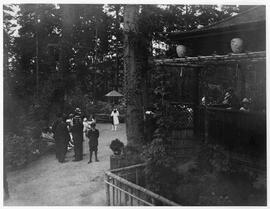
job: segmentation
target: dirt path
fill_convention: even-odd
[[[125,124],[121,124],[118,131],[115,132],[111,131],[111,124],[98,124],[97,127],[100,131],[99,148],[98,156],[100,162],[87,163],[89,159],[88,148],[88,142],[84,141],[84,151],[85,155],[83,161],[77,162],[72,162],[74,153],[73,150],[68,152],[66,159],[68,162],[61,164],[56,161],[54,153],[50,153],[42,157],[38,160],[30,164],[25,168],[21,170],[10,172],[8,175],[8,179],[10,194],[10,199],[4,202],[5,205],[16,206],[61,206],[82,206],[87,205],[92,206],[101,205],[105,206],[105,195],[104,172],[109,169],[110,162],[109,157],[112,153],[109,147],[109,145],[112,139],[118,138],[126,144]]]

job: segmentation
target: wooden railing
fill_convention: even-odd
[[[108,206],[156,206],[154,205],[179,206],[174,202],[169,200],[157,194],[152,192],[141,186],[145,183],[144,180],[143,170],[145,166],[144,164],[139,164],[131,166],[112,170],[105,173],[106,179],[105,178],[106,190],[106,197]]]
[[[230,151],[234,152],[247,154],[256,157],[266,157],[266,113],[250,112],[245,112],[237,110],[231,110],[219,108],[211,107],[201,107],[199,112],[199,116],[196,120],[200,121],[198,129],[199,129],[201,135],[205,136],[209,142],[219,144],[225,147]]]

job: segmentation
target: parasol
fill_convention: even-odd
[[[111,91],[104,96],[111,97],[122,97],[123,95],[118,92],[114,90],[112,91]]]
[[[113,99],[113,104],[114,102],[114,98],[117,97],[122,97],[124,96],[120,93],[114,90],[111,91],[104,96],[108,97],[112,97]]]

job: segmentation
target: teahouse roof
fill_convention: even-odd
[[[203,28],[190,31],[181,31],[169,33],[168,36],[169,39],[174,40],[190,38],[202,36],[209,35],[209,33],[227,33],[232,31],[245,30],[256,30],[257,27],[265,26],[265,21],[266,17],[265,12],[265,6],[257,6],[240,13],[237,15],[230,17],[211,25],[203,27]],[[249,25],[253,25],[250,28]]]

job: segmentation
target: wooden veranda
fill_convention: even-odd
[[[242,160],[247,158],[249,162],[249,166],[259,169],[266,170],[266,115],[264,107],[253,111],[247,112],[240,111],[239,109],[230,109],[222,108],[222,105],[212,104],[208,104],[207,100],[208,98],[207,91],[203,92],[206,89],[202,87],[202,83],[205,83],[203,74],[209,67],[217,71],[219,70],[218,66],[225,66],[232,65],[237,67],[236,72],[240,71],[245,76],[249,65],[254,65],[255,71],[260,71],[264,75],[265,71],[266,51],[261,51],[257,52],[234,54],[202,56],[168,59],[158,59],[154,60],[155,66],[161,66],[169,71],[173,69],[192,71],[193,77],[193,88],[192,95],[193,101],[192,105],[193,109],[193,128],[195,136],[196,136],[203,140],[213,144],[217,144],[222,146],[231,153],[231,156],[242,156],[238,158],[234,157],[242,163],[246,160]],[[245,94],[245,87],[250,84],[248,80],[239,82],[239,93]],[[205,96],[207,105],[201,104],[201,98]],[[263,83],[259,85],[265,85]]]

